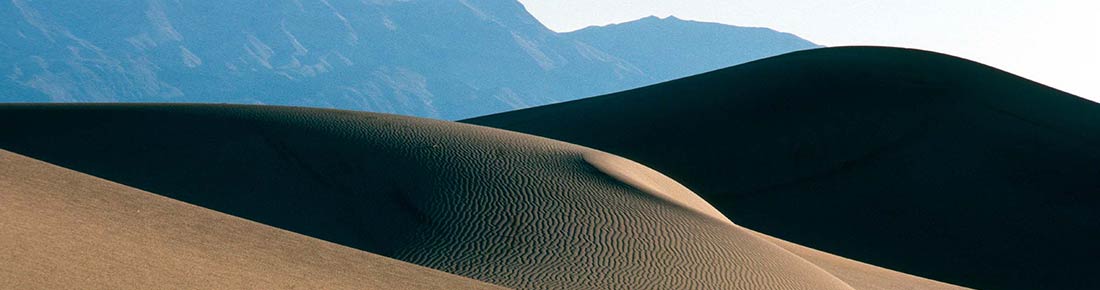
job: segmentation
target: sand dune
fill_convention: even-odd
[[[0,289],[326,289],[496,289],[500,287],[383,257],[248,221],[159,196],[0,150]]]
[[[503,286],[530,289],[855,289],[842,279],[760,235],[731,223],[681,185],[637,164],[587,148],[533,136],[477,126],[397,116],[328,110],[243,106],[159,105],[7,105],[0,107],[0,123],[21,125],[0,127],[0,147],[41,160],[204,207],[382,255]],[[108,225],[118,220],[103,220]]]
[[[466,122],[529,133],[603,150],[648,165],[689,187],[738,224],[832,253],[926,277],[979,288],[1002,289],[1086,289],[1100,287],[1100,276],[1091,274],[1094,258],[1100,257],[1100,211],[1100,105],[970,61],[924,51],[869,47],[819,49],[794,53],[627,92],[472,119]]]

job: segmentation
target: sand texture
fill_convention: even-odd
[[[534,136],[458,123],[368,113],[280,107],[188,105],[7,105],[0,107],[0,123],[21,125],[0,127],[0,147],[33,158],[196,205],[347,246],[502,286],[526,289],[855,289],[838,277],[752,231],[734,225],[680,184],[640,165],[596,150]],[[61,211],[47,215],[76,221]],[[102,220],[106,226],[119,221]]]
[[[928,278],[983,289],[1100,289],[1100,276],[1092,274],[1100,249],[1100,165],[1100,105],[971,61],[924,51],[874,47],[843,47],[796,52],[662,84],[604,96],[471,119],[464,122],[529,133],[610,152],[649,166],[690,188],[737,224],[826,252]]]
[[[0,150],[0,289],[504,289],[470,279],[387,258],[278,229],[188,204]]]

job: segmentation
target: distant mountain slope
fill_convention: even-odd
[[[546,29],[516,1],[462,0],[433,1],[281,0],[270,1],[248,0],[211,2],[166,0],[80,1],[37,1],[13,0],[0,5],[0,102],[194,102],[298,105],[350,109],[450,119],[475,116],[623,90],[655,82],[670,73],[662,71],[643,71],[636,65],[585,43]],[[755,51],[771,45],[727,43],[729,50]],[[680,74],[701,73],[677,69]]]
[[[584,42],[635,65],[655,80],[664,81],[694,75],[792,51],[816,48],[821,47],[793,35],[763,28],[740,27],[721,24],[681,20],[675,17],[659,18],[651,16],[640,20],[614,25],[591,27],[564,34],[570,38]]]
[[[8,23],[0,29],[0,38],[14,47],[3,49],[5,81],[14,82],[39,93],[31,96],[3,92],[3,101],[107,101],[249,103],[286,104],[354,109],[448,118],[555,101],[572,93],[548,85],[569,81],[578,70],[595,76],[574,83],[576,92],[603,91],[620,77],[637,80],[643,74],[618,60],[574,42],[566,41],[540,24],[517,3],[510,1],[361,1],[346,0],[201,2],[158,0],[95,1],[75,3],[64,1],[31,2],[19,0],[0,4],[0,14]]]
[[[293,289],[505,289],[476,281],[304,236],[181,202],[18,155],[0,149],[0,247],[4,253],[4,262],[0,264],[0,288],[8,289]]]
[[[1100,105],[971,61],[929,52],[878,47],[846,47],[797,52],[671,82],[615,94],[471,119],[466,122],[518,131],[584,145],[630,158],[669,175],[698,193],[736,223],[787,240],[854,259],[934,279],[982,289],[1094,289],[1100,286],[1100,278],[1092,274],[1100,249],[1094,245],[1100,235]]]

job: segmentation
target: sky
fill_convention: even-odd
[[[721,23],[740,26],[765,27],[794,34],[824,46],[871,45],[907,47],[941,52],[977,61],[1092,100],[1100,102],[1100,14],[1100,1],[1082,0],[831,0],[823,1],[795,0],[520,0],[532,14],[551,29],[562,32],[575,30],[589,26],[625,22],[652,15],[661,17],[674,16],[682,19]]]

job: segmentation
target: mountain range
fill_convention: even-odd
[[[632,22],[565,33],[550,31],[515,1],[461,0],[448,1],[244,0],[210,2],[169,0],[82,1],[37,1],[15,0],[0,4],[0,69],[1,102],[191,102],[292,105],[380,112],[448,119],[458,119],[614,92],[699,73],[759,58],[818,46],[793,35],[762,28],[749,28],[653,17]]]

